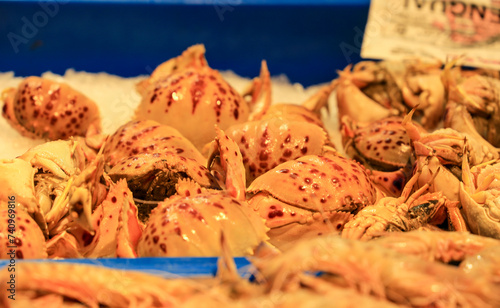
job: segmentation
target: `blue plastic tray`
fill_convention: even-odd
[[[207,49],[207,59],[212,67],[222,70],[231,69],[242,76],[251,77],[258,75],[261,60],[266,58],[272,75],[286,74],[292,82],[299,82],[306,85],[329,81],[337,76],[336,70],[344,68],[348,63],[360,61],[359,51],[369,7],[369,0],[284,0],[280,1],[250,0],[91,1],[76,1],[39,0],[33,1],[0,1],[0,71],[14,71],[18,76],[37,75],[49,70],[60,74],[69,68],[94,72],[104,71],[126,77],[148,74],[160,63],[179,54],[190,45],[203,42]]]
[[[118,269],[131,270],[144,272],[168,278],[185,277],[210,277],[215,275],[217,271],[217,258],[213,257],[192,257],[188,258],[145,258],[129,259],[125,258],[121,259],[78,259],[56,260],[25,260],[29,262],[46,262],[75,263],[95,265]],[[242,277],[250,278],[251,274],[249,270],[251,266],[249,261],[245,258],[239,257],[234,259],[239,273]],[[9,264],[9,260],[0,260],[0,268]],[[16,263],[24,261],[22,260],[16,260]]]

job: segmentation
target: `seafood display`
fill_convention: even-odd
[[[21,261],[17,266],[17,274],[31,277],[17,284],[20,305],[83,305],[89,307],[194,307],[201,302],[222,307],[281,307],[300,306],[322,307],[335,301],[335,306],[406,307],[499,307],[500,188],[499,113],[500,74],[460,67],[456,60],[448,63],[364,61],[338,71],[339,77],[317,87],[317,91],[297,105],[273,99],[271,77],[266,61],[261,62],[260,75],[248,81],[245,91],[238,91],[215,69],[208,66],[203,45],[195,45],[161,65],[135,85],[140,101],[133,116],[111,133],[102,132],[99,106],[86,96],[65,84],[33,76],[25,78],[17,88],[5,89],[1,98],[4,118],[23,136],[45,140],[18,157],[0,160],[0,259],[12,259],[10,247],[16,247],[15,259],[145,258],[150,257],[220,257],[218,276],[207,279],[167,279],[151,275],[76,264]],[[246,257],[252,264],[253,280],[241,278],[234,268],[233,257]],[[2,288],[0,302],[7,307],[15,307],[8,296]],[[326,125],[326,117],[335,117],[339,126]],[[0,274],[7,282],[8,270],[3,268]]]

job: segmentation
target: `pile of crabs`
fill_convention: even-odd
[[[362,62],[339,71],[339,78],[326,85],[301,105],[271,102],[271,78],[264,60],[259,74],[242,94],[237,92],[206,62],[203,45],[195,45],[159,66],[136,87],[142,98],[133,119],[109,136],[101,133],[99,109],[89,98],[66,85],[37,77],[26,77],[18,87],[3,91],[3,117],[24,136],[51,140],[12,160],[0,160],[0,257],[8,258],[9,234],[15,236],[17,258],[73,258],[183,256],[219,256],[226,250],[229,256],[256,256],[256,266],[272,290],[280,292],[306,286],[340,285],[399,304],[426,306],[454,303],[461,307],[476,301],[479,306],[499,304],[500,263],[497,256],[500,236],[500,160],[498,148],[500,144],[500,79],[498,71],[465,69],[452,63],[394,62]],[[414,272],[416,281],[442,280],[441,290],[434,285],[413,296],[407,283],[395,286],[388,270]],[[322,109],[338,108],[339,128],[324,127]],[[420,255],[425,261],[408,261],[408,269],[397,263],[399,255]],[[15,228],[9,227],[9,198],[15,196]],[[472,266],[471,259],[484,251],[488,265]],[[321,278],[304,275],[305,270],[331,273]],[[335,146],[330,135],[340,132],[343,146]],[[433,260],[468,264],[450,268]],[[329,97],[335,92],[338,106],[328,106]],[[379,264],[373,273],[366,265],[366,260]]]

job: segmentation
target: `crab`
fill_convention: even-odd
[[[142,236],[138,243],[137,250],[139,256],[217,256],[222,254],[221,238],[222,234],[232,255],[241,256],[251,255],[256,247],[262,242],[267,240],[266,234],[267,230],[264,221],[245,201],[245,180],[241,155],[236,144],[222,130],[216,129],[216,142],[218,151],[213,151],[212,156],[221,160],[224,174],[225,191],[216,191],[203,188],[193,181],[184,179],[178,182],[176,189],[178,194],[170,197],[159,204],[152,212]]]
[[[252,208],[259,212],[262,218],[266,219],[266,224],[269,228],[270,243],[280,248],[301,237],[317,236],[319,234],[340,232],[343,228],[345,223],[351,219],[353,215],[366,206],[375,203],[379,195],[369,178],[365,168],[355,161],[343,157],[337,154],[331,154],[326,156],[309,155],[281,164],[254,180],[247,190],[251,195],[248,202]]]
[[[405,167],[411,163],[412,153],[411,141],[403,124],[403,118],[399,117],[391,117],[368,123],[359,123],[353,120],[348,116],[344,116],[341,120],[341,131],[344,150],[347,155],[359,161],[369,168],[384,171],[394,171]],[[425,130],[416,124],[416,128],[421,130],[423,134]]]
[[[299,240],[292,246],[281,254],[273,254],[253,261],[262,280],[266,282],[270,290],[276,292],[297,292],[303,286],[316,290],[326,290],[340,287],[354,290],[361,295],[368,295],[400,305],[414,307],[496,307],[500,306],[500,297],[498,293],[498,283],[491,279],[492,274],[474,273],[467,273],[458,267],[426,260],[413,256],[405,255],[372,241],[365,242],[357,240],[344,239],[338,236],[325,236]],[[374,303],[370,306],[379,307]]]
[[[342,117],[340,130],[342,137],[344,152],[350,157],[360,162],[370,170],[370,177],[379,188],[385,193],[390,196],[397,197],[401,195],[402,189],[407,180],[411,177],[411,169],[414,159],[411,141],[403,124],[403,118],[399,117],[391,117],[367,123],[359,123],[346,116]],[[426,130],[416,123],[413,123],[416,130],[424,133]]]
[[[108,175],[115,181],[123,178],[127,180],[128,184],[134,195],[134,198],[141,200],[158,202],[176,193],[175,186],[180,179],[187,178],[192,179],[203,187],[212,188],[219,188],[217,181],[207,168],[193,159],[185,157],[175,152],[167,151],[168,152],[142,153],[128,157],[123,159],[108,171]],[[141,211],[141,216],[147,214]]]
[[[457,62],[452,60],[446,67],[443,76],[443,80],[447,88],[448,101],[447,106],[448,113],[453,112],[453,110],[459,106],[463,106],[464,110],[459,113],[464,112],[468,113],[467,119],[469,123],[466,128],[466,132],[473,130],[493,146],[496,147],[500,146],[500,138],[498,133],[500,125],[500,111],[499,107],[500,101],[500,80],[496,78],[473,71],[471,73],[463,72],[457,73],[451,72],[452,68]],[[445,126],[453,128],[461,132],[464,128],[461,121],[456,121],[452,116],[448,116],[445,120]]]
[[[146,221],[150,211],[158,202],[175,193],[175,186],[178,180],[184,178],[191,178],[203,187],[212,188],[219,188],[217,180],[206,167],[207,161],[193,145],[175,129],[169,126],[159,124],[151,120],[141,120],[127,123],[118,129],[113,135],[109,137],[103,150],[106,171],[113,181],[123,178],[127,180],[129,186],[133,193],[136,200],[139,204],[141,220]]]
[[[88,164],[81,144],[72,140],[60,140],[45,143],[32,148],[14,160],[5,160],[0,163],[0,180],[5,186],[5,194],[16,195],[21,207],[27,211],[37,223],[48,238],[50,231],[68,211],[66,200],[67,196],[67,188],[72,176],[77,174]]]
[[[432,261],[438,261],[446,263],[455,262],[460,262],[483,251],[493,247],[500,247],[500,241],[495,239],[472,234],[468,232],[447,231],[437,230],[433,231],[420,229],[406,232],[397,232],[385,233],[384,235],[373,240],[378,245],[392,249],[404,254],[417,256],[423,260]]]
[[[254,115],[252,119],[259,120],[264,120],[278,118],[293,121],[305,122],[317,125],[327,131],[321,118],[321,111],[324,107],[329,112],[329,98],[333,90],[335,90],[338,84],[338,80],[334,80],[326,85],[322,86],[319,90],[306,100],[300,104],[280,103],[276,103],[269,106],[262,115]],[[267,94],[263,88],[261,95]]]
[[[263,120],[247,122],[242,124],[232,126],[225,131],[229,137],[235,140],[243,157],[243,161],[245,168],[247,186],[256,178],[282,163],[307,155],[320,155],[332,149],[329,145],[329,141],[326,133],[321,127],[311,123],[306,122],[294,121],[278,118],[272,118]]]
[[[341,118],[346,115],[358,122],[370,122],[406,113],[407,108],[403,103],[401,92],[396,81],[396,76],[402,76],[404,68],[400,65],[392,62],[383,62],[363,61],[356,64],[351,72],[352,65],[348,65],[344,70],[338,72],[340,76],[337,91],[337,101],[339,112],[339,123]],[[395,69],[387,69],[392,65],[396,65]],[[359,112],[364,110],[369,110],[369,112]]]
[[[441,80],[442,70],[442,62],[426,63],[418,61],[408,63],[405,72],[401,87],[401,91],[404,103],[411,109],[415,108],[419,114],[420,122],[425,129],[433,129],[437,127],[442,119],[444,114],[446,101],[445,97],[445,86]]]
[[[500,217],[499,212],[500,190],[499,180],[500,164],[497,160],[483,164],[470,167],[467,159],[463,159],[462,176],[463,182],[461,182],[459,191],[462,210],[472,233],[484,236],[500,239]]]
[[[206,160],[190,141],[183,136],[179,131],[172,127],[167,125],[162,125],[152,120],[142,120],[140,121],[131,121],[121,126],[115,133],[108,137],[103,152],[105,162],[108,166],[113,167],[121,160],[140,153],[152,153],[164,151],[171,151],[181,155],[187,158],[193,159],[201,165],[205,164]]]
[[[65,84],[38,77],[32,76],[24,79],[19,85],[17,89],[13,88],[6,89],[2,94],[3,105],[2,114],[11,125],[24,136],[35,139],[47,139],[51,140],[64,139],[74,136],[85,136],[88,132],[100,132],[100,116],[98,106],[89,98]]]
[[[247,91],[254,99],[249,103],[224,80],[218,71],[209,67],[204,56],[205,50],[204,45],[194,45],[186,50],[178,57],[171,59],[157,67],[150,77],[139,84],[138,89],[142,96],[142,100],[136,111],[136,120],[148,119],[157,121],[163,124],[167,124],[177,129],[200,150],[215,137],[213,129],[215,123],[223,130],[234,124],[245,122],[249,119],[251,112],[260,113],[267,108],[270,102],[263,97],[263,101],[258,100],[261,96],[258,92],[270,87],[270,76],[264,61],[262,67],[261,76],[252,82],[253,89]]]
[[[416,119],[425,129],[433,129],[438,126],[444,113],[445,105],[445,87],[441,79],[441,62],[425,63],[415,59],[410,61],[383,61],[379,62],[363,61],[355,65],[351,72],[351,64],[340,72],[340,80],[337,92],[337,96],[340,120],[345,114],[360,122],[369,122],[393,116],[402,116],[413,108],[418,110]],[[359,110],[370,110],[370,112],[359,112]]]
[[[403,190],[402,194],[399,198],[387,197],[381,199],[373,205],[368,206],[358,212],[354,218],[346,224],[342,232],[344,238],[367,240],[380,236],[386,231],[392,232],[397,231],[408,231],[415,230],[428,224],[441,225],[448,218],[452,230],[457,231],[467,231],[467,227],[458,207],[457,202],[447,200],[441,192],[425,193],[429,187],[428,183],[411,194],[415,184],[419,178],[419,172],[416,172],[408,182]]]
[[[322,154],[329,151],[334,151],[334,146],[330,140],[326,129],[322,121],[320,112],[323,107],[328,108],[328,99],[336,84],[336,80],[321,88],[312,96],[301,105],[282,103],[274,104],[263,114],[254,116],[255,120],[231,126],[224,131],[231,139],[235,140],[243,157],[243,162],[246,170],[246,181],[248,185],[257,177],[275,167],[281,163],[307,155]],[[261,94],[266,95],[266,89]]]
[[[15,204],[19,202],[13,194],[9,199],[4,199],[0,201],[0,259],[41,259],[47,257],[45,238],[41,229],[28,213]]]

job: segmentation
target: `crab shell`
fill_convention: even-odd
[[[132,191],[138,188],[144,191],[155,187],[150,187],[161,172],[167,176],[167,180],[171,180],[171,177],[190,178],[203,187],[212,188],[219,188],[216,180],[205,166],[198,163],[196,160],[182,156],[174,152],[163,152],[161,153],[142,153],[122,159],[108,173],[111,178],[115,181],[122,178],[126,179]],[[159,189],[166,189],[168,194],[168,189],[174,187],[168,187],[160,182],[156,184]],[[169,195],[161,195],[161,201]],[[171,184],[175,186],[176,182]]]
[[[136,111],[136,119],[150,119],[176,128],[200,150],[216,136],[213,128],[216,123],[222,130],[234,124],[246,121],[250,113],[250,107],[240,94],[235,91],[222,77],[218,71],[210,68],[204,60],[196,64],[189,65],[183,69],[179,68],[161,77],[156,78],[144,93],[142,100]],[[200,44],[194,48],[188,49],[181,57],[187,57],[186,52],[197,54],[193,58],[203,58],[205,50]]]
[[[285,162],[254,180],[247,191],[256,194],[249,199],[249,203],[266,221],[266,225],[272,230],[268,234],[271,238],[271,243],[280,246],[308,233],[338,232],[342,230],[344,224],[352,217],[351,213],[355,213],[365,206],[372,204],[377,200],[377,192],[369,178],[363,166],[352,160],[339,156],[333,156],[328,157],[313,155],[308,155],[292,161]]]
[[[252,255],[254,250],[259,244],[267,239],[266,233],[267,229],[262,219],[245,202],[241,202],[223,193],[217,192],[203,192],[197,195],[188,197],[174,196],[161,203],[153,210],[148,223],[138,244],[138,256],[221,256],[221,234],[223,234],[233,256],[243,256]]]
[[[18,158],[11,160],[0,160],[0,187],[3,187],[0,191],[0,200],[8,200],[8,196],[15,196],[18,207],[25,210],[31,214],[35,213],[38,209],[35,197],[34,177],[36,169],[32,167],[30,163]]]
[[[254,121],[232,126],[225,131],[227,135],[237,143],[243,158],[246,174],[246,180],[249,185],[256,178],[280,164],[307,155],[318,155],[323,153],[323,147],[329,142],[325,131],[318,126],[310,123],[286,120],[278,118],[273,118],[268,120]]]
[[[73,140],[58,140],[44,143],[30,149],[22,155],[18,157],[28,162],[35,168],[54,175],[66,180],[71,176],[76,174],[80,170],[84,170],[86,163],[86,157],[84,152],[80,143]]]
[[[500,239],[500,216],[498,212],[500,204],[500,183],[498,177],[500,170],[500,163],[486,166],[481,166],[471,167],[470,172],[464,167],[464,173],[469,173],[468,178],[471,178],[472,183],[468,184],[473,186],[468,188],[464,185],[465,179],[460,184],[459,194],[462,205],[462,211],[469,227],[472,233],[484,236]]]
[[[367,166],[375,170],[393,171],[408,165],[412,154],[412,148],[410,144],[410,138],[406,132],[406,128],[402,125],[403,119],[399,117],[391,117],[367,123],[356,123],[346,116],[341,119],[341,130],[345,153],[353,158],[362,162]],[[420,126],[415,126],[420,129]],[[422,133],[425,130],[421,129]]]
[[[100,131],[100,115],[97,105],[89,98],[65,84],[56,82],[38,77],[31,76],[24,79],[19,85],[17,89],[12,88],[5,91],[2,96],[4,104],[2,113],[9,123],[23,135],[34,139],[39,138],[52,140],[65,139],[71,136],[85,136],[88,129]]]
[[[47,258],[45,238],[42,231],[34,220],[24,210],[16,209],[15,205],[2,200],[0,204],[0,259],[34,259]],[[14,254],[8,254],[12,252]]]
[[[188,158],[196,160],[200,164],[205,164],[206,160],[193,145],[190,141],[185,138],[179,131],[172,127],[166,125],[162,125],[152,120],[143,120],[141,121],[131,121],[122,126],[112,135],[108,139],[104,148],[103,153],[106,163],[113,167],[122,159],[141,153],[152,153],[169,151],[174,152]]]

